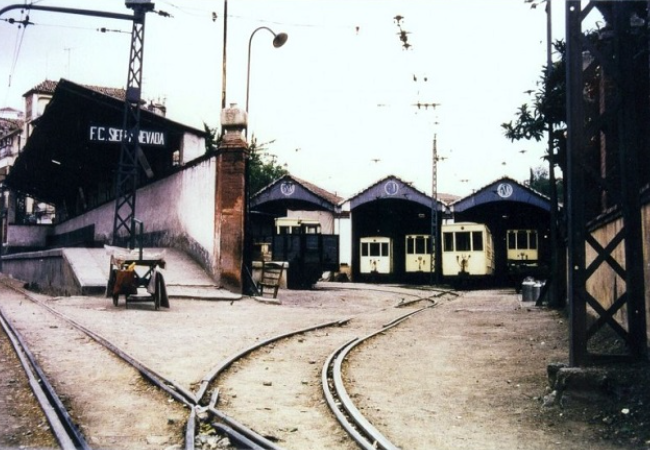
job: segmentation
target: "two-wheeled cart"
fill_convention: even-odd
[[[126,309],[130,303],[141,302],[153,302],[155,310],[164,307],[169,308],[169,302],[163,274],[159,269],[164,269],[165,263],[163,258],[136,259],[121,258],[115,255],[111,255],[106,296],[112,297],[114,306],[118,306],[120,295],[124,295]]]

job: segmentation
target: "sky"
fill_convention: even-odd
[[[432,190],[432,149],[435,135],[438,154],[437,191],[464,196],[505,175],[524,182],[532,168],[544,165],[545,142],[509,142],[500,125],[514,119],[517,108],[532,99],[527,91],[536,88],[546,61],[546,14],[543,6],[533,9],[523,0],[228,0],[226,51],[226,102],[245,106],[248,69],[249,131],[288,172],[348,199],[383,178],[393,174],[429,195]],[[18,9],[0,16],[0,105],[23,109],[22,94],[45,79],[68,79],[79,84],[121,87],[126,86],[130,43],[131,22],[40,11],[28,12],[32,25],[22,29],[1,19],[25,18]],[[203,123],[219,127],[224,39],[224,0],[156,0],[154,9],[172,15],[146,14],[143,73],[143,98],[166,102],[168,118],[203,130]],[[33,0],[34,4],[130,13],[122,0]],[[564,1],[552,0],[553,40],[564,37]],[[285,32],[289,39],[281,48],[274,48],[272,32]],[[411,47],[405,50],[399,37],[400,25]],[[2,8],[25,0],[0,0]],[[438,105],[419,109],[417,103]]]

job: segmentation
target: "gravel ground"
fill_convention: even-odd
[[[472,291],[438,298],[438,305],[421,313],[353,350],[345,366],[348,391],[371,422],[402,449],[650,449],[648,366],[635,368],[633,384],[623,384],[613,393],[591,392],[586,395],[565,395],[563,403],[542,404],[548,393],[547,364],[567,361],[568,330],[562,313],[522,303],[513,290]],[[125,309],[123,301],[116,307],[104,297],[53,297],[31,294],[106,338],[139,361],[190,390],[196,390],[202,378],[227,357],[274,335],[346,318],[350,319],[345,326],[324,328],[269,345],[238,362],[216,381],[220,392],[218,408],[288,449],[354,449],[352,441],[340,430],[323,401],[319,375],[326,356],[350,338],[364,336],[409,311],[431,303],[425,300],[398,309],[394,306],[427,296],[428,292],[370,285],[323,283],[309,291],[280,291],[280,304],[263,303],[250,298],[234,301],[171,300],[171,308],[154,311],[148,303]],[[65,323],[0,282],[0,305],[26,339],[94,449],[181,449],[188,410],[140,379],[140,375]],[[44,424],[2,335],[0,339],[0,418],[0,448],[52,448],[53,442],[44,431]]]

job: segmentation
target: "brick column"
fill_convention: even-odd
[[[246,124],[246,113],[232,104],[230,108],[224,110],[221,117],[222,127],[225,133],[219,148],[217,160],[215,215],[215,236],[214,267],[219,281],[223,287],[232,291],[241,292],[243,288],[242,271],[244,259],[245,217],[246,209],[246,163],[248,155],[248,145],[242,134]]]

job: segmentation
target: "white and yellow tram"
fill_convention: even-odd
[[[495,263],[492,234],[486,225],[469,222],[442,224],[442,260],[443,276],[450,278],[484,278],[494,275]]]
[[[392,239],[388,237],[364,237],[360,239],[360,274],[392,274],[393,270],[392,251]]]
[[[432,258],[430,241],[431,237],[430,235],[417,234],[406,235],[405,250],[405,269],[406,273],[414,273],[427,272],[427,273],[435,271],[435,262],[432,262]]]
[[[537,265],[539,258],[538,234],[537,230],[531,229],[511,229],[507,231],[507,258],[508,264],[521,265]]]

